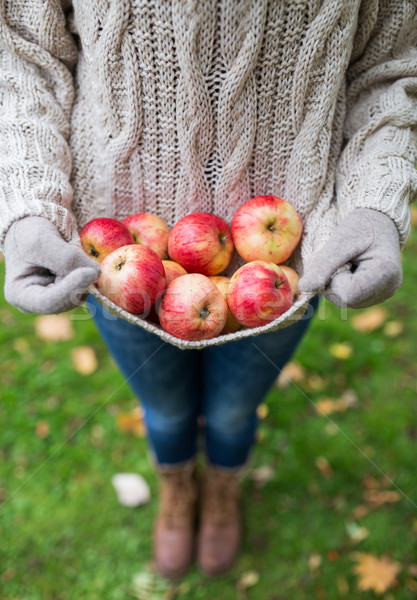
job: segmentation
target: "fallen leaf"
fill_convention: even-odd
[[[364,500],[370,504],[374,507],[380,506],[384,504],[400,502],[401,498],[400,493],[394,490],[375,490],[371,489],[364,492]]]
[[[358,588],[362,591],[372,590],[377,594],[382,594],[392,587],[396,584],[396,578],[402,568],[401,564],[390,560],[386,555],[379,558],[373,555],[364,553],[356,553],[353,557],[357,564],[353,567],[353,571],[358,577]]]
[[[264,403],[263,403],[259,405],[256,412],[257,412],[257,417],[261,420],[265,419],[269,413],[269,406]]]
[[[327,559],[331,562],[333,562],[337,561],[340,557],[340,553],[336,550],[329,550],[327,554]]]
[[[367,528],[359,526],[358,524],[353,521],[346,523],[346,529],[350,540],[354,543],[359,543],[365,539],[369,536],[369,531]]]
[[[364,517],[370,512],[370,508],[368,506],[361,504],[363,505],[359,505],[353,509],[351,515],[353,519],[360,519]]]
[[[315,461],[315,465],[323,477],[328,478],[332,477],[333,473],[333,470],[330,464],[326,458],[322,456],[318,456]]]
[[[317,414],[324,416],[336,412],[345,412],[349,408],[353,406],[357,403],[358,399],[355,393],[351,390],[346,390],[339,399],[324,398],[319,400],[315,403],[315,409]]]
[[[120,473],[112,476],[112,483],[117,495],[119,503],[124,506],[133,507],[139,506],[148,503],[151,497],[149,485],[142,476],[134,473]]]
[[[413,577],[417,578],[417,564],[412,564],[407,567],[407,573]]]
[[[146,433],[146,427],[144,421],[144,413],[142,408],[138,406],[131,411],[126,413],[121,413],[118,415],[116,420],[118,429],[122,432],[127,434],[131,434],[140,437],[144,437]]]
[[[382,307],[375,307],[373,308],[355,315],[351,320],[353,328],[358,331],[366,333],[373,331],[381,327],[385,322],[388,316],[388,313],[386,309]]]
[[[382,482],[374,477],[370,475],[366,475],[362,478],[361,482],[363,487],[369,490],[371,490],[380,489],[382,486]]]
[[[61,341],[67,341],[73,338],[75,334],[70,318],[66,315],[61,314],[59,315],[44,315],[36,317],[34,323],[36,336],[41,340],[54,342]]]
[[[385,326],[383,330],[383,332],[387,337],[391,337],[391,338],[399,336],[403,331],[404,329],[404,325],[402,322],[398,321],[389,321]]]
[[[50,431],[50,429],[49,425],[47,421],[38,421],[36,424],[35,432],[36,430],[36,435],[41,438],[45,438],[49,435]]]
[[[288,362],[284,367],[281,372],[277,380],[276,384],[278,388],[283,389],[289,386],[292,382],[297,383],[303,381],[305,377],[305,371],[303,367],[297,363],[293,362]]]
[[[273,467],[269,465],[265,465],[252,470],[251,479],[260,487],[262,487],[275,476],[275,471]]]
[[[332,356],[341,360],[347,360],[352,354],[353,350],[351,346],[349,344],[345,343],[335,343],[337,344],[332,344],[330,347],[330,352]]]
[[[407,578],[406,583],[405,581],[406,586],[413,594],[417,594],[417,582],[416,580],[411,578]]]
[[[322,557],[319,553],[314,553],[309,556],[308,561],[308,566],[311,573],[315,576],[317,576],[319,570],[322,563]]]
[[[89,375],[97,369],[98,363],[97,359],[96,354],[93,348],[86,346],[80,346],[72,349],[71,354],[72,362],[74,367],[77,372],[83,375]]]
[[[325,379],[319,375],[317,374],[313,374],[308,377],[308,378],[306,382],[307,386],[312,390],[316,391],[320,391],[325,387],[327,383]]]
[[[171,583],[166,579],[156,573],[149,571],[143,571],[134,575],[129,591],[130,595],[139,600],[166,600],[166,599],[171,587]]]
[[[257,571],[252,570],[243,573],[240,577],[237,583],[237,587],[239,591],[243,592],[249,588],[254,586],[259,582],[260,576]]]

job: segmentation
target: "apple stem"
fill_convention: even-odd
[[[220,243],[224,246],[228,239],[228,235],[220,233],[218,236],[219,238]]]
[[[98,251],[93,247],[91,247],[89,253],[92,257],[98,257],[99,255]]]
[[[281,281],[276,281],[275,284],[275,288],[278,289],[279,289],[284,285],[285,281],[286,280],[279,280]]]
[[[200,317],[204,319],[206,319],[210,313],[208,306],[206,304],[200,311]]]
[[[115,265],[115,269],[118,271],[120,271],[125,263],[126,263],[126,259],[122,259]]]

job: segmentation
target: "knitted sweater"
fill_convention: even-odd
[[[0,0],[0,244],[13,221],[32,214],[49,218],[67,240],[78,244],[77,230],[92,217],[106,216],[120,218],[142,210],[158,214],[171,226],[182,216],[193,211],[212,211],[229,222],[237,208],[256,194],[272,194],[290,201],[300,213],[306,229],[294,260],[300,271],[347,213],[360,206],[382,211],[395,221],[403,245],[409,233],[409,203],[416,197],[417,123],[417,4],[415,0],[116,0]]]

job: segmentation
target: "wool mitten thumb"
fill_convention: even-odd
[[[311,263],[307,266],[299,283],[300,292],[305,293],[320,292],[332,303],[340,307],[363,308],[383,302],[392,296],[402,283],[402,272],[400,248],[398,231],[392,219],[377,210],[360,208],[347,215],[333,233],[328,241],[313,257]]]
[[[89,284],[97,280],[100,274],[100,266],[85,254],[79,247],[64,241],[56,227],[44,217],[26,217],[12,224],[6,235],[4,249],[6,272],[4,291],[5,298],[10,304],[27,313],[49,314],[63,312],[80,304]]]

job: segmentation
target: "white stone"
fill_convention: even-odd
[[[120,473],[112,476],[112,483],[115,489],[120,505],[133,507],[145,504],[150,500],[151,495],[149,486],[142,476],[134,473]]]

